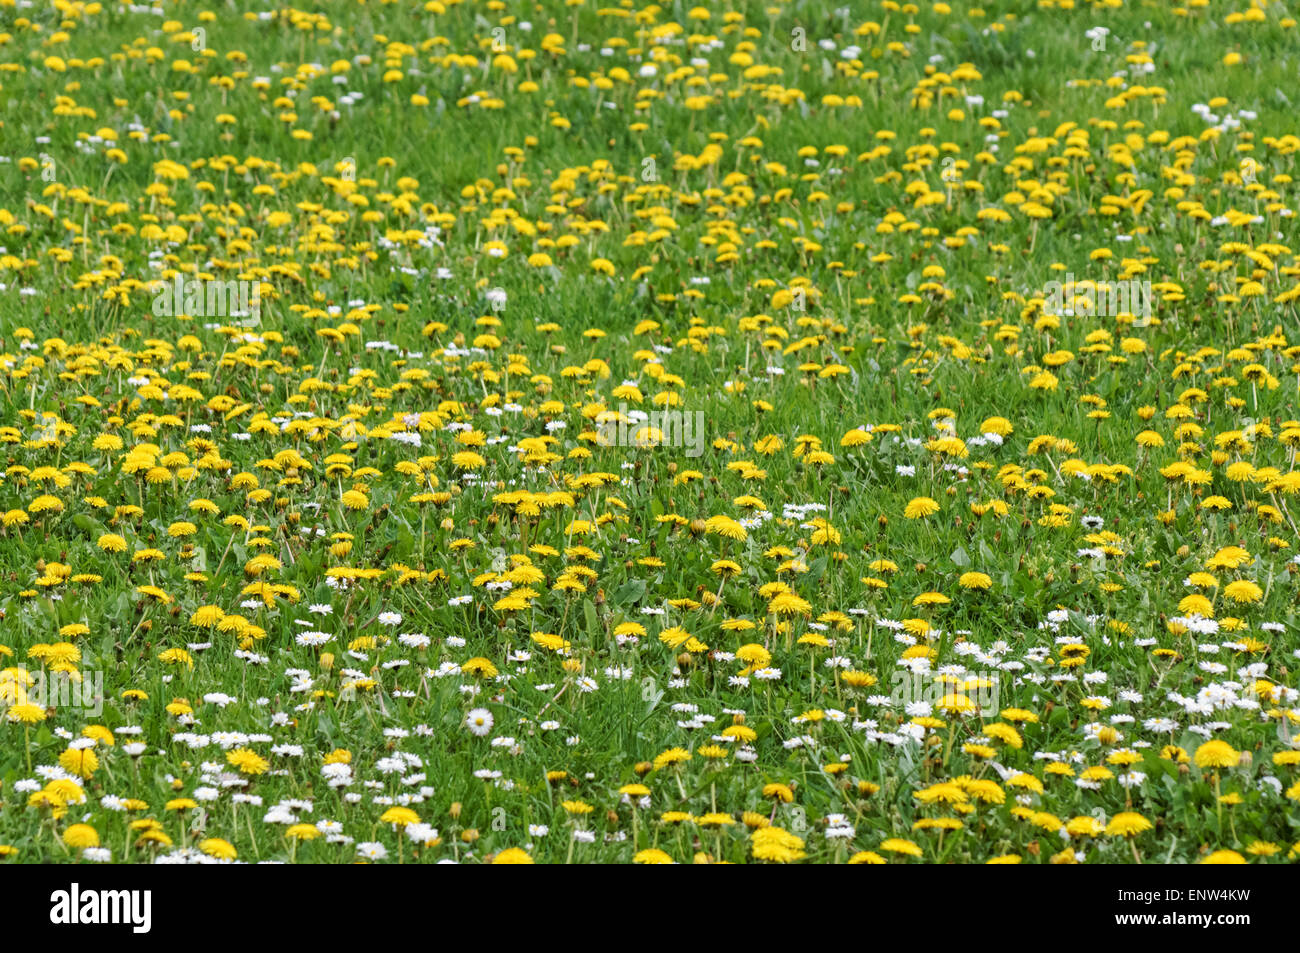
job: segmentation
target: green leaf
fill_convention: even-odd
[[[629,605],[642,599],[646,593],[646,583],[644,579],[634,578],[626,581],[615,590],[611,598],[616,605]]]
[[[72,516],[72,522],[74,526],[88,534],[92,534],[96,536],[101,535],[104,531],[102,524],[88,515],[80,513]]]
[[[318,716],[316,728],[317,735],[322,739],[325,747],[332,749],[336,746],[333,739],[335,726],[327,714],[322,713]]]

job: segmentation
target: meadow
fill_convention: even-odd
[[[1289,2],[923,2],[482,0],[156,3],[0,1],[0,863],[1293,863],[1300,854],[1299,532],[1300,256],[1295,225],[1300,29]]]

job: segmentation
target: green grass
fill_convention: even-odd
[[[1300,361],[1294,221],[1296,25],[1284,8],[1142,4],[868,5],[850,17],[819,3],[578,7],[547,3],[324,3],[258,20],[261,5],[165,3],[163,17],[108,4],[0,6],[0,442],[0,612],[0,840],[11,863],[82,861],[96,841],[118,863],[209,858],[345,863],[379,843],[388,862],[532,858],[539,862],[759,861],[1288,862],[1300,837],[1294,496]],[[623,405],[704,414],[706,446],[602,446],[597,416]],[[255,282],[261,306],[253,327],[228,314],[154,314],[159,281]],[[1153,316],[1044,313],[1051,282],[1151,282]],[[925,713],[907,701],[953,699],[937,676],[995,679],[985,711]],[[102,712],[48,701],[63,668],[103,687]],[[929,648],[924,698],[901,697],[906,661]],[[779,678],[740,675],[755,645]],[[492,713],[482,737],[465,725],[475,709]],[[938,503],[931,516],[905,515],[918,497]]]

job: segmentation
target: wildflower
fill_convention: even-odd
[[[466,725],[472,734],[481,737],[486,736],[492,729],[494,720],[491,712],[483,708],[477,708],[470,711],[466,717]]]
[[[1147,830],[1151,830],[1153,825],[1141,815],[1134,812],[1122,812],[1113,816],[1105,828],[1105,835],[1113,837],[1133,837]]]
[[[916,497],[907,504],[904,511],[904,516],[909,519],[927,518],[940,510],[939,504],[930,497]]]
[[[1204,743],[1197,748],[1193,755],[1193,759],[1199,767],[1223,768],[1235,766],[1241,755],[1227,743],[1217,740],[1212,740]]]

